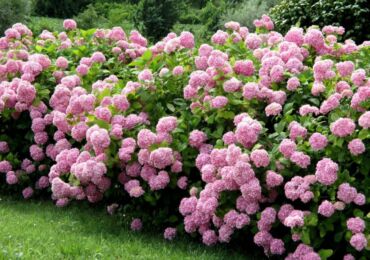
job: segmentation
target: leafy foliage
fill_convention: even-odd
[[[25,22],[26,19],[30,12],[31,7],[29,1],[27,0],[13,0],[15,1],[0,0],[0,35],[2,35],[5,29],[9,28],[12,24],[19,22]]]
[[[310,0],[283,0],[271,10],[270,15],[275,21],[278,30],[284,32],[288,31],[291,26],[297,24],[300,26],[305,28],[314,24],[321,27],[328,25],[343,26],[346,30],[345,38],[350,38],[360,43],[370,38],[370,28],[366,25],[369,23],[370,11],[368,0],[324,0],[320,1]]]
[[[34,3],[34,11],[37,15],[42,16],[54,17],[61,18],[66,18],[71,17],[75,15],[85,8],[88,4],[92,2],[92,0],[77,0],[79,1],[73,0],[35,0]]]
[[[370,92],[369,69],[370,49],[367,43],[357,45],[353,42],[337,40],[343,32],[341,27],[292,28],[284,36],[273,30],[274,25],[270,17],[265,15],[255,21],[256,31],[251,33],[237,22],[226,23],[224,31],[218,30],[209,41],[200,41],[196,47],[194,37],[190,32],[172,33],[153,45],[137,31],[125,32],[120,28],[82,30],[71,18],[63,22],[65,31],[35,35],[23,24],[15,24],[1,39],[0,82],[0,186],[2,191],[12,194],[22,193],[25,199],[40,195],[50,196],[60,208],[76,200],[107,203],[109,214],[118,210],[134,231],[148,226],[165,229],[164,236],[172,240],[176,231],[202,235],[203,243],[253,241],[268,255],[283,255],[294,259],[306,254],[312,259],[341,258],[346,254],[368,258],[370,178],[370,164],[366,163],[370,155]]]
[[[235,21],[246,26],[251,29],[254,28],[253,21],[263,15],[268,13],[270,8],[274,6],[278,1],[276,0],[267,1],[255,0],[242,0],[244,1],[239,1],[231,6],[225,10],[225,12],[221,15],[219,24],[221,28],[226,22]]]
[[[60,31],[63,29],[62,24],[62,20],[60,19],[54,18],[42,17],[32,16],[31,18],[30,16],[28,23],[27,23],[30,29],[36,34],[40,34],[43,30],[54,31]]]
[[[141,0],[138,5],[137,10],[135,17],[135,25],[142,29],[143,33],[153,40],[158,40],[169,32],[176,21],[179,15],[181,8],[181,2],[174,0],[165,0],[161,1],[149,0]]]

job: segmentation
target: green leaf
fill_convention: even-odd
[[[98,95],[99,100],[101,100],[105,97],[109,95],[110,95],[111,90],[109,88],[105,88],[105,89],[101,91]]]
[[[152,51],[150,50],[146,50],[141,57],[144,61],[149,61],[152,57]]]
[[[305,218],[305,223],[309,226],[317,226],[318,220],[317,214],[313,213],[311,214]]]
[[[331,249],[322,249],[318,252],[320,256],[320,257],[322,260],[326,260],[328,258],[333,255],[333,250]]]
[[[370,134],[368,130],[367,129],[363,129],[359,132],[358,137],[359,139],[363,140],[369,138],[370,138]]]
[[[301,239],[304,244],[310,245],[311,241],[310,240],[309,230],[308,229],[304,229],[301,236]]]
[[[354,216],[362,218],[364,217],[364,212],[359,209],[355,209],[353,212]]]
[[[168,219],[169,222],[174,223],[177,221],[178,221],[178,217],[175,215],[171,215]]]
[[[166,105],[168,109],[172,112],[175,112],[175,108],[173,104],[169,103],[166,104]]]
[[[338,243],[341,241],[344,235],[344,232],[339,232],[335,234],[334,239],[335,242]]]
[[[235,115],[234,112],[230,111],[223,111],[217,115],[221,118],[229,119],[233,119]]]
[[[43,48],[42,46],[38,45],[36,45],[35,49],[37,52],[41,52]]]

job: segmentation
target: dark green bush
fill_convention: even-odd
[[[137,27],[141,27],[141,31],[148,37],[152,40],[158,40],[165,36],[171,29],[178,19],[181,9],[181,5],[185,4],[185,2],[174,0],[165,0],[161,1],[151,0],[141,0],[138,5],[137,10],[135,17],[135,24]]]
[[[82,12],[78,14],[75,18],[79,28],[86,29],[100,27],[107,21],[105,15],[99,14],[94,5],[88,5],[86,9]]]
[[[187,9],[183,10],[179,17],[178,22],[173,26],[172,30],[178,33],[185,30],[190,31],[194,34],[196,39],[209,39],[213,32],[217,30],[220,20],[223,14],[227,9],[228,5],[225,1],[221,0],[216,0],[214,1],[209,1],[206,3],[195,5],[194,1],[189,1],[189,5],[186,5]]]
[[[62,31],[63,29],[63,20],[61,19],[54,18],[42,17],[32,16],[34,17],[30,17],[29,21],[27,22],[27,26],[31,29],[33,33],[37,35],[41,33],[43,30],[47,30],[52,32],[55,31]]]
[[[84,8],[89,4],[93,2],[93,0],[34,0],[34,11],[37,16],[43,16],[63,18],[69,18],[73,16],[78,14]]]
[[[306,27],[314,24],[322,27],[326,25],[331,25],[342,26],[347,30],[343,38],[350,38],[359,43],[370,38],[370,30],[369,26],[370,18],[370,6],[368,0],[323,0],[319,1],[313,0],[282,0],[278,5],[271,9],[270,14],[276,24],[277,30],[283,33],[289,30],[292,25],[298,24],[302,27]]]
[[[20,22],[25,22],[27,16],[30,12],[30,1],[26,0],[0,0],[0,35],[3,34],[4,30],[5,30],[15,23]]]
[[[97,2],[93,4],[88,5],[86,9],[82,12],[78,14],[75,18],[79,27],[83,29],[98,28],[111,28],[115,26],[120,26],[126,31],[131,31],[134,27],[133,17],[136,12],[136,5],[132,4],[129,2],[120,3],[116,3],[112,2]]]
[[[106,17],[107,18],[106,25],[107,28],[111,28],[115,26],[120,26],[126,31],[130,31],[135,28],[134,27],[134,22],[133,18],[136,11],[136,5],[129,4],[125,3],[127,4],[116,4],[113,8],[109,8]]]

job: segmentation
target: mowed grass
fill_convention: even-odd
[[[74,204],[62,209],[55,207],[51,201],[22,201],[0,196],[0,259],[213,259],[262,259],[256,257],[248,256],[224,246],[207,247],[188,238],[178,238],[174,241],[169,242],[164,240],[161,234],[155,234],[149,231],[137,233],[129,230],[120,223],[119,216],[110,216],[101,208],[92,208],[84,204]]]

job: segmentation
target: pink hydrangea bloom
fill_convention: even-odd
[[[293,141],[289,139],[283,139],[279,146],[279,150],[286,158],[290,158],[294,152],[295,152],[297,147],[294,141]]]
[[[255,70],[253,62],[251,60],[247,60],[243,61],[244,60],[239,60],[235,62],[234,66],[233,70],[234,68],[235,73],[246,76],[252,76]]]
[[[361,251],[366,247],[368,242],[365,235],[362,233],[359,233],[355,234],[351,237],[350,242],[351,246],[354,247],[357,251]]]
[[[266,116],[275,116],[280,114],[282,110],[282,106],[279,104],[275,102],[272,103],[265,107],[265,110]]]
[[[291,228],[298,227],[302,227],[304,224],[304,215],[303,211],[297,210],[292,210],[284,220],[284,225]]]
[[[95,63],[102,63],[106,61],[106,59],[105,55],[101,52],[94,52],[91,57],[91,61]]]
[[[278,186],[282,184],[284,179],[283,180],[283,176],[273,171],[269,170],[266,174],[266,182],[267,186],[271,188],[274,187]]]
[[[294,77],[290,78],[287,82],[287,89],[290,91],[294,91],[300,86],[300,82],[298,78],[297,77]]]
[[[0,141],[0,153],[7,153],[9,151],[9,147],[7,142],[5,141]]]
[[[358,121],[360,126],[365,129],[369,129],[370,127],[370,111],[366,111],[368,112],[363,113],[360,117]]]
[[[72,19],[67,19],[63,21],[63,27],[67,30],[72,30],[77,28],[77,23]]]
[[[296,140],[297,137],[301,137],[303,138],[305,137],[307,133],[307,129],[298,123],[299,122],[294,121],[290,123],[288,128],[289,132],[289,136],[292,140]]]
[[[14,171],[9,171],[8,173],[7,171],[6,177],[6,181],[9,185],[13,185],[18,183],[18,178]]]
[[[319,182],[325,185],[330,185],[334,183],[337,179],[337,173],[339,168],[337,163],[333,162],[330,158],[324,158],[318,162],[316,166],[316,170],[315,175],[318,181]]]
[[[225,107],[228,103],[228,98],[224,96],[218,96],[214,97],[211,101],[211,107],[214,108],[221,108]]]
[[[284,243],[283,240],[279,239],[272,239],[271,241],[269,251],[270,249],[271,254],[276,255],[282,255],[285,251]]]
[[[168,166],[169,166],[174,162],[174,158],[172,149],[170,148],[169,148],[162,147],[155,150],[154,150],[150,153],[150,157],[149,160],[151,165],[158,169],[163,169]]]
[[[224,134],[222,139],[225,144],[228,145],[235,143],[236,139],[234,133],[231,131],[228,132]]]
[[[250,118],[245,118],[239,123],[237,125],[235,132],[235,136],[237,141],[244,146],[244,147],[249,148],[254,144],[257,142],[260,133],[262,129],[262,128],[261,124],[257,121]]]
[[[347,183],[341,183],[343,184],[339,185],[337,193],[337,198],[347,204],[348,204],[354,201],[357,195],[357,189],[351,186]]]
[[[324,200],[320,205],[318,209],[318,213],[328,218],[329,217],[333,215],[335,211],[335,209],[332,203],[326,200]]]
[[[343,258],[343,260],[354,260],[356,259],[352,256],[354,255],[348,254],[346,254]]]
[[[366,71],[363,69],[357,69],[359,70],[355,70],[352,74],[351,77],[351,81],[357,86],[362,86],[366,79]]]
[[[211,37],[211,41],[216,44],[220,45],[224,45],[229,35],[227,35],[229,34],[223,31],[219,30]]]
[[[183,74],[184,73],[184,69],[183,66],[176,66],[173,70],[172,72],[174,76],[179,76]]]
[[[328,142],[327,137],[319,133],[314,133],[314,135],[313,133],[309,139],[309,142],[312,149],[316,151],[322,150],[327,146]]]
[[[251,82],[246,84],[245,84],[243,88],[243,96],[245,99],[250,100],[257,97],[259,92],[259,87],[257,83]]]
[[[218,240],[218,238],[216,234],[213,230],[208,230],[203,233],[202,238],[203,243],[209,246],[216,244]]]
[[[182,176],[182,178],[181,176],[177,182],[177,186],[181,189],[183,190],[187,188],[188,182],[188,178],[186,176]],[[173,169],[172,172],[174,172]]]
[[[336,64],[336,67],[340,75],[340,76],[345,77],[352,74],[353,71],[355,66],[354,66],[353,62],[349,61],[343,61],[345,62],[340,62]]]
[[[195,43],[194,39],[194,35],[190,32],[185,31],[181,33],[179,37],[180,43],[184,48],[188,48],[190,49],[194,47]]]
[[[164,234],[164,238],[168,240],[173,240],[176,236],[177,231],[176,228],[173,228],[169,227],[165,229]]]
[[[67,59],[66,58],[61,56],[62,57],[58,57],[56,61],[56,66],[62,69],[66,69],[68,67],[68,63],[69,63]]]
[[[130,225],[132,230],[135,231],[139,231],[141,230],[143,226],[142,222],[139,218],[135,218],[131,223],[131,225]]]
[[[292,27],[286,34],[284,38],[286,41],[295,43],[299,46],[301,46],[303,44],[304,40],[303,30],[302,28]]]
[[[364,232],[365,228],[365,221],[358,217],[353,217],[355,218],[349,218],[346,223],[347,225],[348,230],[349,230],[353,233],[360,233]]]
[[[168,116],[166,117],[162,117],[158,122],[156,127],[156,131],[160,133],[161,132],[167,132],[165,133],[172,132],[177,126],[177,118],[172,116]]]
[[[30,187],[25,188],[22,192],[22,196],[23,194],[24,199],[29,199],[31,196],[32,198],[32,196],[34,192],[32,188]]]
[[[294,151],[290,157],[290,160],[300,167],[304,169],[308,167],[309,166],[311,162],[310,157],[302,152],[296,151],[295,152]]]
[[[364,194],[360,193],[358,193],[353,201],[356,205],[363,206],[366,202],[366,198]]]
[[[154,133],[147,129],[143,129],[139,131],[137,138],[137,143],[139,147],[145,149],[145,148],[149,148],[151,145],[155,144],[157,137]]]
[[[245,42],[248,48],[254,50],[258,48],[259,48],[262,43],[262,41],[258,34],[252,33],[251,33],[247,35]]]
[[[195,148],[200,148],[200,147],[207,139],[207,135],[203,132],[198,130],[194,130],[190,133],[189,138],[189,142],[190,146],[194,147]]]
[[[353,140],[349,142],[348,146],[348,150],[349,148],[351,154],[356,156],[361,154],[365,152],[366,149],[364,144],[361,139],[353,139]]]
[[[345,137],[351,135],[354,131],[356,127],[356,126],[352,119],[348,118],[341,118],[330,124],[330,129],[333,134],[339,137]]]
[[[223,88],[225,91],[226,92],[235,92],[239,90],[241,86],[241,82],[237,79],[233,77],[233,78],[230,79],[224,82],[223,87]]]
[[[252,162],[254,163],[256,167],[266,167],[269,165],[270,161],[269,155],[266,150],[262,149],[257,149],[252,152],[250,157],[251,157]]]

